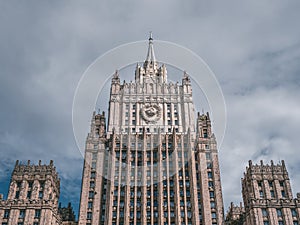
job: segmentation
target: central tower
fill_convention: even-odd
[[[150,36],[147,56],[145,62],[141,65],[137,64],[135,71],[135,82],[125,83],[121,84],[118,71],[113,75],[109,107],[109,113],[108,134],[111,134],[114,129],[116,133],[141,132],[145,128],[147,133],[157,133],[159,130],[161,133],[170,132],[174,128],[176,132],[186,133],[189,129],[193,134],[195,131],[195,121],[194,117],[195,112],[192,97],[192,91],[190,77],[185,72],[181,85],[178,83],[167,83],[167,70],[165,64],[159,65],[155,58],[152,35]]]
[[[192,94],[191,80],[185,71],[181,82],[172,83],[167,81],[167,70],[165,65],[159,63],[155,58],[152,35],[150,35],[146,59],[142,65],[137,64],[135,71],[135,81],[120,83],[119,71],[115,72],[112,79],[109,103],[108,127],[106,121],[105,114],[93,114],[91,129],[86,141],[85,162],[84,164],[79,219],[79,224],[83,225],[114,224],[126,224],[130,225],[141,224],[165,225],[186,224],[210,224],[215,225],[223,223],[223,205],[216,140],[211,128],[211,122],[208,114],[198,114],[196,120]]]

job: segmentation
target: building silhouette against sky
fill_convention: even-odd
[[[112,77],[109,101],[108,125],[106,129],[105,114],[93,114],[90,131],[86,141],[85,159],[83,172],[79,219],[79,225],[113,224],[155,224],[184,224],[188,225],[195,224],[223,224],[223,203],[218,159],[217,142],[212,130],[209,114],[200,114],[196,115],[193,101],[191,81],[189,75],[184,72],[181,81],[174,83],[168,82],[166,65],[158,63],[155,57],[152,35],[150,36],[148,51],[144,63],[136,66],[134,82],[127,82],[121,83],[118,70]]]
[[[141,65],[137,64],[134,75],[134,81],[121,83],[118,71],[112,76],[109,100],[108,119],[104,113],[93,113],[89,132],[86,141],[80,198],[78,222],[75,221],[75,216],[71,204],[63,208],[59,205],[60,181],[52,160],[49,165],[16,162],[11,178],[7,199],[0,195],[0,225],[126,225],[219,225],[223,224],[230,225],[299,225],[300,205],[300,194],[293,198],[289,177],[284,161],[276,165],[271,161],[271,165],[254,165],[251,160],[242,179],[242,193],[244,205],[236,206],[232,203],[224,221],[224,210],[218,156],[217,141],[213,133],[209,113],[204,114],[196,113],[193,101],[191,79],[186,72],[182,72],[182,81],[168,82],[166,65],[159,63],[155,57],[152,35],[150,36],[148,50],[145,61]]]

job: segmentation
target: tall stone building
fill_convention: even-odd
[[[246,171],[242,180],[242,192],[244,204],[244,208],[240,208],[240,210],[230,210],[226,218],[227,224],[260,225],[299,225],[300,217],[300,194],[297,194],[297,198],[293,198],[289,177],[284,161],[276,165],[271,160],[271,165],[264,165],[262,161],[260,165],[253,165],[251,160],[249,161],[249,165],[246,169]],[[242,217],[243,219],[242,223],[237,223],[237,219]],[[230,213],[234,211],[237,213]],[[236,215],[240,212],[239,216]]]
[[[155,57],[152,36],[150,36],[146,59],[142,65],[137,64],[135,71],[135,81],[121,83],[118,71],[112,76],[107,127],[105,113],[93,114],[90,131],[86,140],[85,160],[83,171],[79,218],[79,224],[83,225],[150,224],[171,225],[180,224],[215,225],[223,223],[223,204],[216,138],[212,132],[211,121],[208,113],[195,115],[190,76],[184,72],[181,83],[168,82],[166,65],[158,63]]]
[[[29,161],[26,165],[21,164],[17,161],[12,174],[7,200],[0,200],[0,224],[5,225],[49,225],[57,225],[61,222],[59,213],[58,212],[58,202],[60,191],[60,181],[57,173],[52,161],[51,161],[49,165],[42,165],[41,162],[37,165],[31,165]]]

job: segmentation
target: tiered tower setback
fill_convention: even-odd
[[[184,71],[182,81],[174,83],[167,80],[167,70],[165,64],[159,64],[155,57],[152,36],[150,36],[148,50],[145,62],[141,65],[137,64],[135,71],[135,81],[120,83],[120,76],[118,71],[113,75],[109,100],[108,121],[107,129],[105,114],[93,114],[90,132],[87,137],[83,172],[79,219],[79,225],[119,225],[123,224],[130,225],[152,224],[169,225],[181,224],[190,225],[219,225],[223,224],[223,204],[216,138],[212,131],[209,113],[196,115],[192,95],[192,86],[190,76]]]

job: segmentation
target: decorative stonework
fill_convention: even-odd
[[[119,76],[115,75],[112,80],[110,96],[107,131],[103,128],[103,137],[101,141],[94,130],[100,130],[96,121],[97,115],[93,115],[90,132],[87,139],[81,193],[79,216],[79,225],[142,224],[161,224],[220,225],[224,222],[222,193],[216,141],[211,129],[211,122],[209,116],[199,115],[196,126],[195,109],[192,99],[192,89],[190,80],[187,74],[185,73],[181,84],[167,81],[167,68],[155,61],[152,43],[150,38],[148,57],[142,66],[137,65],[135,72],[135,81],[128,83],[120,83]],[[203,148],[197,147],[203,145]]]
[[[146,104],[141,108],[140,113],[142,117],[146,122],[147,123],[154,123],[160,119],[161,117],[161,109],[159,105],[155,104]]]

